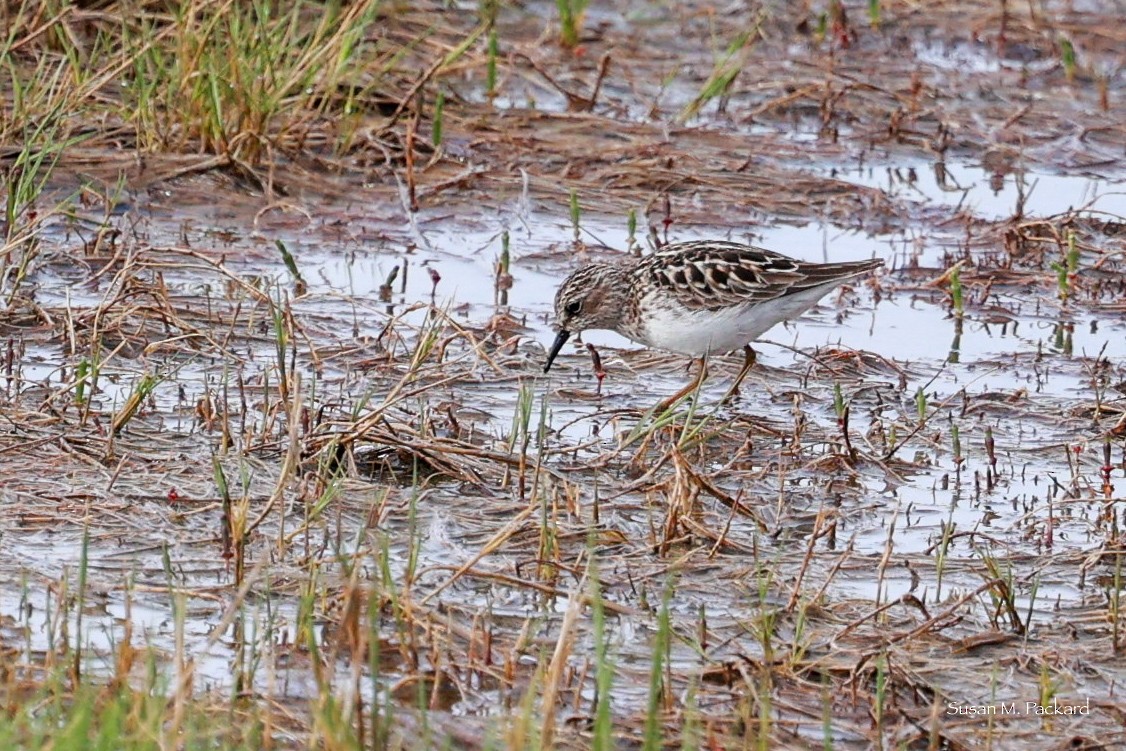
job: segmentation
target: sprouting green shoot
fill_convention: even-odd
[[[960,279],[960,266],[955,265],[952,269],[950,275],[950,286],[954,312],[957,317],[961,318],[964,313],[964,290],[963,285]]]
[[[443,91],[439,90],[437,94],[434,109],[432,128],[432,142],[435,147],[440,147],[442,143],[443,131],[443,124],[445,97]]]
[[[91,361],[85,357],[75,366],[75,379],[76,383],[75,390],[75,400],[80,404],[86,403],[86,391],[87,379],[92,370]]]
[[[711,73],[694,99],[683,108],[678,116],[681,123],[693,117],[709,102],[726,94],[743,68],[750,49],[751,43],[759,34],[757,23],[753,28],[740,32],[728,46],[725,52],[716,60]]]
[[[486,86],[486,95],[491,101],[496,95],[497,75],[498,42],[495,28],[491,28],[489,32],[487,51]]]
[[[949,549],[954,536],[956,524],[953,518],[953,507],[951,507],[948,517],[945,521],[941,523],[942,536],[935,559],[936,582],[935,601],[939,601],[942,595],[942,589]]]
[[[628,238],[628,245],[631,247],[636,244],[637,214],[635,208],[630,208],[628,214],[627,220]]]
[[[531,414],[534,403],[534,393],[531,383],[521,381],[508,442],[508,450],[512,451],[519,444],[526,450],[531,438],[529,430]]]
[[[841,387],[839,382],[834,382],[834,391],[833,395],[834,411],[838,419],[844,418],[845,404]]]
[[[145,400],[149,397],[161,380],[159,376],[151,373],[146,373],[139,380],[123,406],[115,415],[112,422],[112,432],[116,434],[121,431],[136,414]]]
[[[879,28],[881,21],[881,11],[880,0],[868,0],[868,15],[870,24],[873,29]]]
[[[1057,273],[1057,289],[1058,295],[1061,300],[1066,300],[1069,295],[1069,282],[1066,264],[1062,264],[1057,262],[1050,263],[1050,268]]]
[[[275,244],[281,255],[284,263],[287,269],[293,278],[294,282],[299,294],[303,294],[306,284],[298,268],[294,257],[284,242],[280,239],[276,239]]]
[[[875,713],[877,732],[882,728],[882,721],[886,704],[887,682],[887,658],[886,654],[882,654],[877,660],[876,667],[876,694],[875,698],[876,702]]]
[[[879,28],[879,0],[868,0],[868,24],[872,25],[872,28]]]
[[[1069,275],[1074,275],[1078,272],[1079,256],[1079,250],[1077,244],[1076,234],[1074,230],[1069,230],[1068,235],[1068,243],[1067,268]]]
[[[279,299],[271,308],[274,327],[275,356],[279,374],[281,377],[280,386],[283,390],[287,388],[288,378],[286,374],[286,354],[289,341],[289,330],[286,324],[285,312]]]
[[[576,243],[580,240],[580,227],[581,211],[576,188],[570,189],[570,217],[574,233],[574,239]]]
[[[1067,238],[1067,251],[1062,263],[1054,261],[1050,266],[1057,276],[1057,289],[1059,298],[1064,301],[1068,299],[1073,291],[1072,281],[1078,269],[1079,259],[1079,250],[1077,244],[1076,235],[1073,230],[1069,230]]]
[[[815,38],[819,41],[823,40],[827,36],[829,20],[829,16],[827,12],[823,11],[818,15],[814,33]]]
[[[220,461],[218,456],[212,455],[213,479],[217,489],[218,496],[226,503],[230,503],[230,493],[229,486],[224,469]]]
[[[1061,52],[1061,61],[1064,68],[1066,78],[1069,82],[1074,80],[1077,61],[1074,46],[1069,38],[1061,36],[1059,41]]]
[[[927,409],[927,398],[924,390],[920,387],[917,391],[915,396],[918,418],[920,422],[925,421]]]
[[[583,16],[590,0],[555,0],[560,19],[560,43],[563,47],[572,48],[577,46],[580,38]]]
[[[1057,693],[1059,686],[1057,682],[1053,681],[1048,661],[1042,661],[1039,677],[1039,704],[1042,706],[1047,706],[1052,704]]]

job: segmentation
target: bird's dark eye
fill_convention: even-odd
[[[579,314],[582,306],[581,301],[572,301],[566,305],[564,309],[566,314],[570,316],[574,316]]]

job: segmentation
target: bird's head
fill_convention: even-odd
[[[590,329],[616,329],[620,324],[628,296],[629,282],[624,267],[610,264],[591,264],[578,269],[568,276],[560,286],[555,298],[555,325],[557,335],[549,352],[544,372],[548,371],[571,334]]]

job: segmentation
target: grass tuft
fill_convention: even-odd
[[[560,24],[560,31],[559,44],[568,49],[577,47],[580,41],[583,19],[589,0],[555,0]]]

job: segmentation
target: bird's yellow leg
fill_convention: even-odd
[[[754,349],[749,344],[744,346],[744,352],[745,358],[743,366],[732,385],[724,397],[724,401],[738,396],[741,383],[757,361],[757,355]]]
[[[698,390],[707,377],[708,373],[706,361],[706,356],[700,358],[700,367],[696,378],[683,388],[671,396],[659,403],[653,410],[653,414],[660,414],[666,411],[672,406],[688,395]]]

